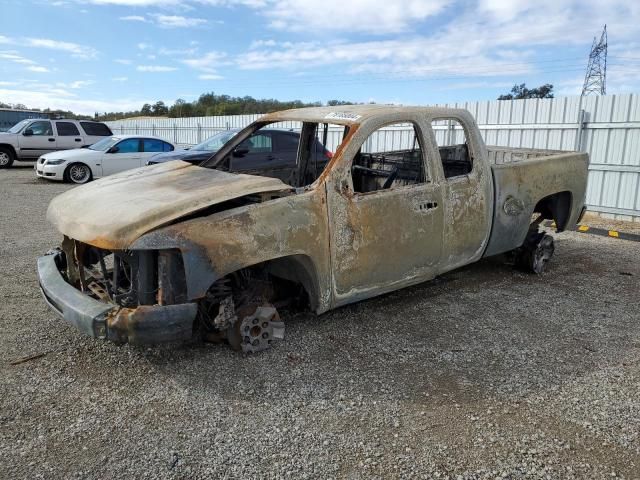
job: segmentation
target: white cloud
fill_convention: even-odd
[[[153,14],[149,15],[154,19],[157,25],[164,28],[194,28],[206,24],[208,20],[201,18],[197,18],[174,15]]]
[[[123,59],[117,58],[119,59],[114,59],[114,62],[125,65],[129,65],[133,62],[132,61],[127,59]]]
[[[87,114],[91,115],[97,111],[103,112],[108,111],[126,111],[137,110],[145,103],[154,103],[149,99],[135,99],[123,97],[106,100],[82,100],[62,89],[42,89],[29,87],[29,89],[4,89],[0,88],[0,97],[5,102],[14,104],[21,103],[36,108],[47,108],[69,110],[82,114]]]
[[[51,71],[45,67],[41,66],[30,66],[26,69],[32,72],[39,73],[47,73]]]
[[[26,38],[24,43],[26,46],[49,49],[67,52],[78,58],[92,58],[96,57],[98,52],[91,47],[85,46],[70,42],[66,42],[43,38]]]
[[[141,50],[146,50],[151,48],[153,46],[147,43],[141,42],[137,44],[137,48]]]
[[[216,67],[230,63],[226,60],[227,54],[223,52],[211,51],[204,55],[197,58],[194,58],[182,60],[183,63],[194,69],[209,73],[214,73]]]
[[[113,77],[111,80],[115,82],[125,82],[129,79],[127,78],[129,77],[123,76],[119,77]]]
[[[88,80],[78,80],[80,81],[75,81],[69,84],[69,88],[76,89],[81,89],[93,84],[95,82]]]
[[[216,74],[202,74],[198,76],[198,79],[203,80],[220,80],[224,78],[223,76]]]
[[[149,22],[145,17],[137,15],[130,15],[128,16],[120,17],[120,20],[126,21],[130,21],[147,23]]]
[[[181,57],[188,56],[195,56],[199,49],[195,47],[182,49],[170,49],[162,47],[158,51],[158,55],[169,56]]]
[[[15,63],[26,65],[35,65],[36,62],[29,59],[23,57],[12,51],[10,52],[0,52],[0,59],[3,59],[11,61]]]
[[[175,71],[178,69],[174,67],[165,66],[149,65],[140,65],[136,67],[136,71],[145,72],[159,73],[162,72],[170,72]]]
[[[418,0],[392,1],[350,0],[279,0],[269,2],[265,8],[261,10],[264,15],[271,19],[272,28],[304,32],[324,31],[367,32],[375,34],[405,32],[410,25],[424,20],[441,12],[452,1],[448,0]]]

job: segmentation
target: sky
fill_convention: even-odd
[[[84,113],[134,110],[159,100],[171,105],[178,98],[193,102],[203,92],[283,100],[326,101],[331,99],[416,105],[494,99],[516,84],[525,83],[530,87],[552,82],[556,95],[579,95],[593,37],[599,35],[606,22],[609,42],[607,94],[640,92],[640,1],[624,0],[468,0],[0,0],[0,102]]]

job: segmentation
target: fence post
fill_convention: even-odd
[[[226,125],[226,130],[230,130],[229,122],[227,120]]]
[[[201,133],[202,127],[200,123],[198,123],[197,126],[197,143],[200,144],[202,140],[201,139]]]
[[[135,133],[137,136],[139,132],[138,125],[136,122],[135,129]]]
[[[580,109],[578,116],[578,128],[576,136],[575,149],[577,151],[582,151],[583,142],[583,138],[584,128],[587,121],[587,113],[584,109]]]
[[[156,135],[155,130],[155,124],[152,124],[152,136],[155,136]]]
[[[121,132],[121,135],[124,135],[124,125],[121,124],[120,128]]]
[[[174,139],[174,143],[177,143],[177,126],[175,122],[174,122],[173,126],[173,130],[174,136],[173,134]]]

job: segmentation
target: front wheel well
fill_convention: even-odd
[[[568,191],[562,191],[545,197],[538,201],[534,209],[534,213],[539,213],[542,218],[554,221],[558,232],[564,231],[567,227],[571,215],[572,203],[572,194]]]
[[[92,168],[88,165],[86,163],[82,162],[75,161],[67,165],[64,171],[63,178],[64,182],[70,182],[71,180],[69,174],[71,167],[75,165],[81,165],[86,166],[89,170],[89,176],[90,174],[88,181],[91,181],[93,178],[93,172]]]
[[[15,160],[17,157],[17,155],[15,149],[12,145],[8,144],[0,144],[0,149],[7,150],[13,157]]]

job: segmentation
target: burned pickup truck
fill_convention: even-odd
[[[197,338],[226,342],[245,353],[263,350],[284,334],[283,309],[306,307],[319,314],[338,307],[421,282],[485,257],[511,252],[519,266],[540,274],[554,251],[553,238],[540,230],[543,220],[552,219],[558,232],[576,225],[583,211],[588,159],[584,153],[486,147],[470,113],[457,109],[379,106],[374,105],[299,109],[268,114],[239,132],[212,157],[198,167],[179,160],[128,171],[67,191],[50,202],[47,217],[63,236],[62,245],[38,259],[39,282],[50,307],[87,334],[116,341],[146,344]],[[296,161],[282,162],[273,154],[272,128],[300,130],[295,142],[278,147],[296,152]]]

